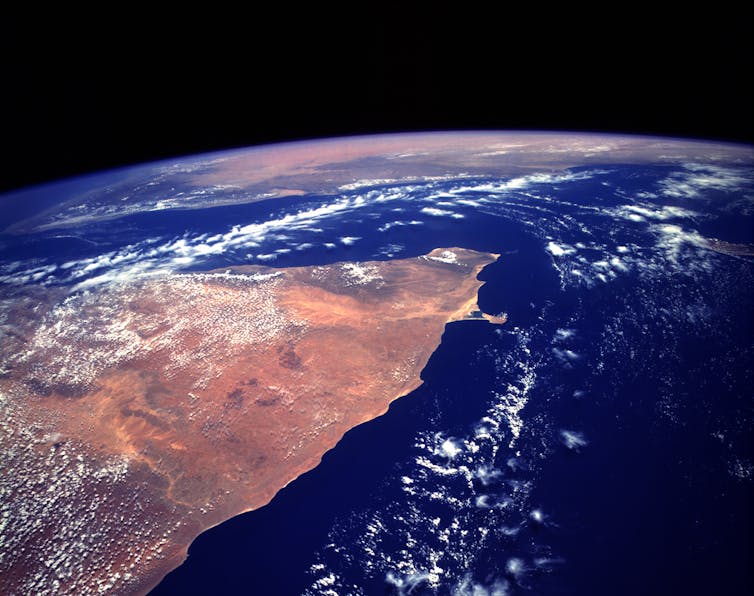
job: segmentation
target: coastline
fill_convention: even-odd
[[[191,546],[197,538],[206,532],[239,516],[259,510],[270,504],[279,493],[302,476],[316,469],[321,463],[325,455],[337,447],[349,432],[388,413],[391,404],[408,396],[424,384],[421,374],[432,355],[442,345],[442,337],[448,324],[463,321],[486,320],[491,324],[503,324],[495,321],[495,316],[482,313],[483,318],[473,317],[472,313],[478,310],[478,292],[485,283],[477,279],[482,270],[499,259],[501,255],[496,253],[484,253],[492,259],[488,262],[475,265],[469,277],[473,277],[475,287],[472,296],[448,317],[426,357],[414,375],[399,392],[392,397],[377,411],[369,412],[348,428],[331,444],[327,446],[323,450],[310,465],[306,465],[295,471],[285,483],[275,490],[273,494],[258,505],[248,507],[225,517],[220,521],[208,525],[198,532],[182,551],[180,557],[175,557],[176,564],[160,574],[159,580],[149,582],[148,587],[136,593],[140,596],[146,596],[161,584],[167,576],[185,563],[188,559]],[[426,257],[445,250],[456,250],[437,248],[424,255]]]

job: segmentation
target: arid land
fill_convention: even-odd
[[[279,269],[248,266],[204,273],[170,274],[67,295],[61,290],[28,290],[12,299],[18,306],[0,354],[4,363],[0,383],[0,592],[5,593],[145,593],[182,562],[193,539],[209,527],[269,502],[278,490],[318,463],[348,430],[385,412],[390,402],[421,385],[420,372],[440,342],[446,323],[472,317],[503,324],[505,315],[480,315],[477,305],[478,273],[498,256],[452,247],[410,259]]]

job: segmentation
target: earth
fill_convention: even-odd
[[[195,156],[99,173],[0,196],[0,588],[2,594],[413,594],[493,595],[538,594],[751,594],[754,585],[754,147],[699,140],[593,134],[490,131],[386,135],[288,143]]]

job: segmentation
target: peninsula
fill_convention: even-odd
[[[25,515],[6,518],[0,526],[3,593],[42,593],[46,590],[81,595],[103,592],[146,593],[184,560],[191,541],[207,528],[268,503],[282,487],[315,466],[349,429],[384,413],[392,401],[421,385],[420,372],[440,342],[446,322],[482,317],[477,305],[478,273],[499,255],[445,247],[416,258],[277,269],[252,265],[199,273],[175,273],[126,281],[71,295],[28,295],[25,300],[45,316],[17,317],[14,349],[22,350],[13,367],[0,378],[0,462],[13,500],[24,502]],[[506,320],[499,315],[485,317],[495,324]]]

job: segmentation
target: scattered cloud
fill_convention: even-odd
[[[399,220],[386,223],[376,229],[381,232],[384,232],[392,228],[398,227],[422,225],[425,223],[417,220],[405,221],[401,221]]]
[[[588,442],[582,433],[569,430],[561,430],[560,435],[561,441],[565,447],[569,449],[569,450],[578,451],[582,448],[588,445]]]
[[[464,215],[459,213],[454,212],[447,209],[443,209],[432,207],[425,207],[421,209],[422,213],[433,216],[438,217],[448,217],[458,219],[464,218]]]
[[[699,198],[706,191],[730,191],[739,189],[743,186],[751,185],[754,181],[754,176],[751,169],[727,167],[703,164],[686,164],[682,172],[672,174],[658,184],[662,194],[667,197],[682,198]]]
[[[571,338],[576,335],[576,331],[573,329],[564,328],[556,329],[555,337],[555,341],[563,341]]]
[[[576,249],[568,245],[564,244],[559,244],[551,241],[547,244],[546,249],[547,251],[554,256],[558,257],[575,253]]]
[[[672,219],[691,218],[698,218],[702,216],[697,212],[675,206],[660,206],[644,204],[633,204],[629,205],[624,205],[609,211],[614,215],[629,220],[637,222],[642,222],[648,220],[656,220],[663,221]]]

